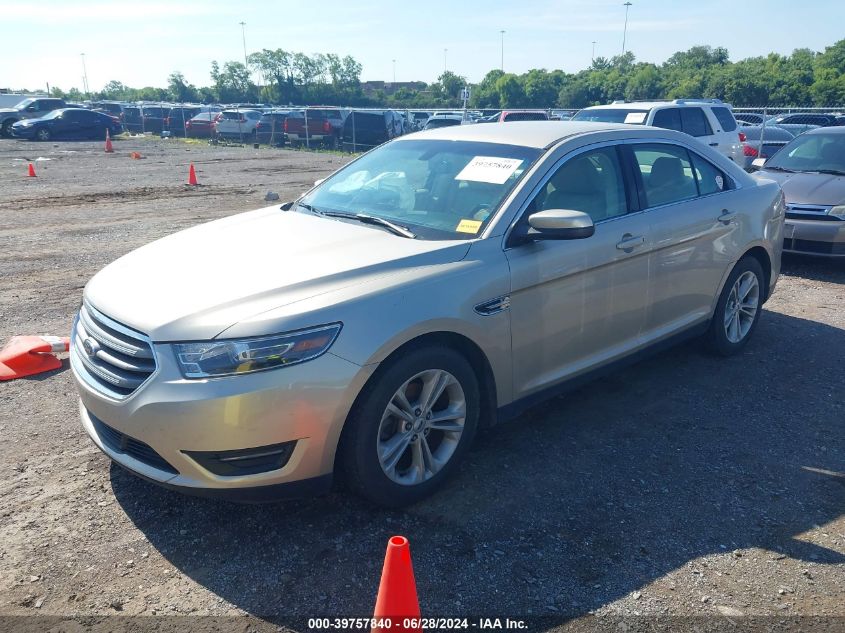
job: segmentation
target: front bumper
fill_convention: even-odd
[[[83,426],[96,445],[119,465],[152,482],[193,494],[221,496],[234,500],[251,501],[324,489],[331,483],[335,452],[343,425],[355,398],[375,367],[361,367],[328,353],[316,359],[295,366],[251,374],[203,380],[188,380],[181,377],[169,345],[154,345],[158,368],[150,379],[125,399],[117,400],[105,395],[86,379],[76,356],[81,350],[71,348],[71,366],[80,397],[80,414]],[[294,447],[281,468],[256,473],[225,476],[213,473],[189,453],[227,452],[267,447],[291,442]]]
[[[831,257],[845,257],[845,221],[832,219],[818,220],[802,220],[787,218],[784,227],[784,252]]]

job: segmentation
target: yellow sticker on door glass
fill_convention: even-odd
[[[468,219],[461,219],[455,230],[457,232],[476,234],[479,230],[483,221]]]

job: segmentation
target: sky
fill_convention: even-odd
[[[417,2],[360,0],[279,0],[271,3],[248,0],[151,0],[143,2],[109,2],[105,0],[40,0],[31,6],[15,1],[0,0],[0,14],[6,16],[0,28],[0,88],[44,90],[48,84],[62,88],[82,87],[83,56],[90,90],[99,90],[112,79],[133,87],[165,86],[170,72],[179,71],[194,85],[210,85],[210,61],[243,60],[242,20],[248,52],[278,47],[293,52],[350,54],[363,64],[362,80],[394,80],[401,81],[434,81],[445,67],[475,83],[501,63],[504,30],[504,70],[518,74],[533,68],[560,69],[573,73],[590,65],[594,40],[596,57],[621,53],[625,12],[622,0],[426,0]],[[821,50],[845,36],[845,3],[840,0],[812,0],[813,11],[795,10],[794,0],[741,1],[631,0],[627,30],[627,48],[641,61],[661,63],[673,53],[700,44],[727,47],[733,60],[774,52],[786,54],[799,47]]]

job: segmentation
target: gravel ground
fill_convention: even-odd
[[[706,356],[695,343],[682,346],[538,407],[482,436],[456,478],[437,496],[405,511],[383,511],[345,494],[265,506],[240,506],[185,497],[153,486],[110,464],[86,437],[77,419],[74,389],[68,369],[0,385],[0,616],[64,616],[82,628],[118,629],[131,621],[166,630],[189,626],[220,630],[306,629],[306,616],[370,616],[387,538],[396,532],[410,538],[423,615],[528,618],[533,628],[576,627],[592,616],[630,617],[612,630],[626,631],[661,618],[696,624],[735,621],[808,625],[810,615],[845,630],[845,403],[842,361],[845,344],[845,264],[788,257],[776,294],[767,305],[754,338],[741,356],[725,360]],[[35,144],[2,139],[0,155],[0,342],[17,333],[66,334],[86,281],[105,264],[137,246],[192,224],[263,206],[267,189],[288,199],[348,160],[340,155],[246,148],[217,148],[174,141],[128,140],[116,142],[116,154],[105,156],[100,143]],[[46,627],[50,620],[5,619],[0,628]],[[196,165],[201,187],[184,186],[190,161]],[[26,178],[26,161],[40,158],[37,178]],[[182,616],[178,618],[115,619],[134,615]],[[130,160],[129,151],[140,151],[146,159]]]

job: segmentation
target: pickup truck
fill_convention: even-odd
[[[321,145],[333,149],[338,147],[342,133],[343,125],[349,111],[338,108],[307,108],[303,110],[291,112],[286,119],[284,125],[284,131],[291,146],[296,147],[303,145],[312,147]]]
[[[67,103],[63,99],[44,97],[26,98],[12,108],[6,108],[0,109],[0,135],[8,138],[11,134],[11,126],[16,122],[23,119],[34,118],[40,118],[52,111],[68,107]]]

